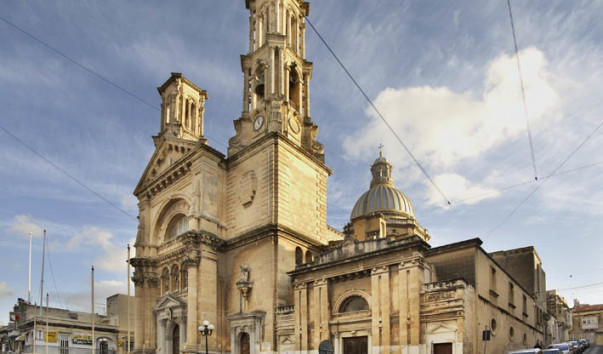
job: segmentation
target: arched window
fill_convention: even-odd
[[[180,289],[179,282],[179,269],[177,265],[174,265],[171,270],[171,284],[170,289],[171,287],[172,291],[177,291]]]
[[[188,229],[188,224],[186,218],[183,214],[178,214],[171,220],[167,227],[165,241],[169,240],[187,231]]]
[[[310,251],[306,251],[305,258],[305,263],[309,263],[313,262],[313,255]]]
[[[304,263],[303,262],[303,252],[301,248],[299,247],[297,247],[295,251],[295,263],[296,265]]]
[[[162,292],[163,294],[167,294],[168,293],[170,288],[169,279],[169,272],[168,268],[164,268],[163,272],[162,270],[161,280]]]
[[[339,313],[345,313],[362,311],[369,310],[369,307],[367,302],[364,298],[360,296],[354,295],[346,299],[341,305],[339,309]]]

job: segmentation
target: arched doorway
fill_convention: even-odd
[[[180,353],[179,349],[180,337],[180,332],[179,325],[175,325],[173,329],[172,336],[172,354],[178,354]]]
[[[240,344],[240,354],[250,354],[250,337],[248,333],[244,333],[241,335]]]

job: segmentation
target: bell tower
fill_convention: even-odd
[[[309,3],[301,0],[246,0],[246,6],[249,11],[249,53],[241,56],[241,65],[244,77],[243,84],[243,104],[241,117],[234,121],[236,135],[230,139],[228,151],[229,156],[238,152],[265,135],[275,132],[283,135],[293,143],[324,162],[323,145],[315,140],[319,129],[310,119],[310,109],[309,86],[312,73],[312,63],[305,60],[305,16],[309,15]]]

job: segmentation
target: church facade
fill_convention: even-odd
[[[138,353],[172,354],[202,352],[207,338],[210,353],[483,353],[482,331],[488,327],[492,335],[487,343],[490,353],[530,345],[542,339],[534,288],[513,276],[482,248],[479,238],[432,249],[428,231],[417,222],[410,200],[394,186],[389,161],[380,154],[371,169],[373,175],[369,190],[360,196],[343,233],[327,225],[327,179],[332,171],[325,165],[323,146],[317,139],[318,127],[310,117],[310,83],[313,65],[305,59],[305,16],[309,15],[309,3],[298,0],[245,0],[249,14],[249,52],[241,57],[243,93],[241,118],[236,119],[226,155],[211,147],[203,134],[204,106],[209,94],[179,73],[174,73],[158,90],[162,100],[159,135],[153,137],[155,150],[134,192],[139,201],[139,225],[133,260],[136,306],[134,349]],[[198,329],[206,320],[214,326],[212,335],[203,338]]]

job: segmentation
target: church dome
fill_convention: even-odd
[[[377,212],[381,212],[387,214],[402,214],[414,218],[414,209],[408,198],[399,190],[395,187],[391,175],[392,167],[380,151],[380,156],[376,159],[371,168],[372,175],[373,175],[369,190],[360,197],[352,210],[351,219],[370,215]]]

